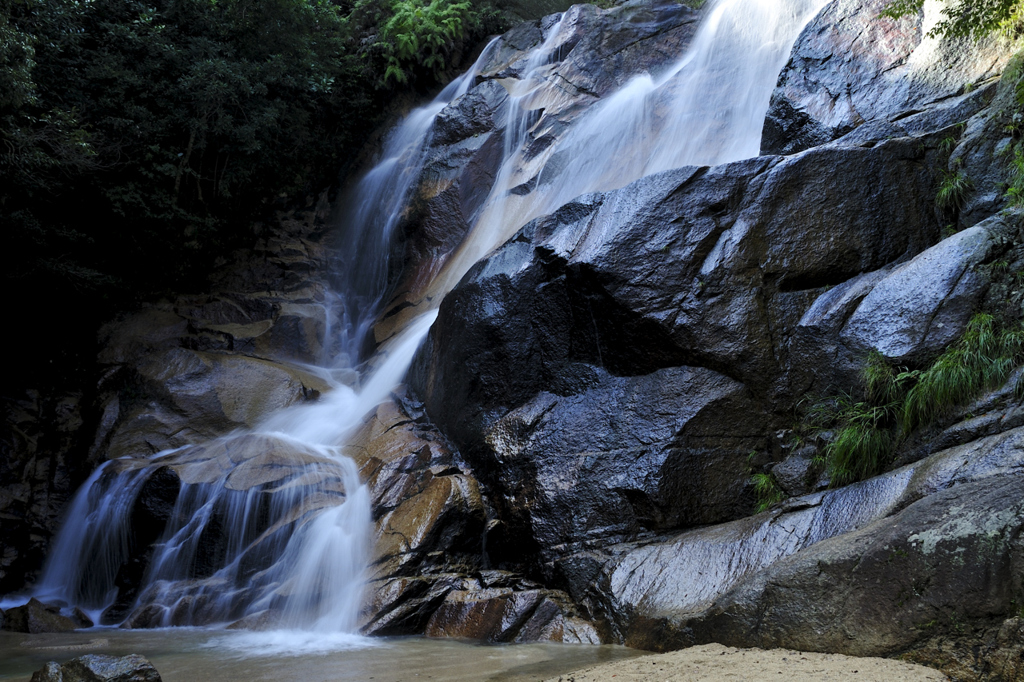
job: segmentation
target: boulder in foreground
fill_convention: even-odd
[[[62,665],[52,662],[47,663],[43,668],[33,674],[30,682],[163,682],[160,674],[146,658],[136,653],[122,657],[102,655],[86,655],[72,660]]]

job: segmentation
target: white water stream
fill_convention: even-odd
[[[551,26],[522,69],[522,78],[503,80],[509,94],[503,163],[473,229],[421,297],[416,315],[378,351],[358,389],[339,384],[318,401],[273,414],[251,434],[234,434],[217,444],[233,462],[246,462],[246,447],[286,445],[311,459],[301,475],[277,485],[272,505],[265,502],[266,486],[237,486],[235,469],[209,475],[202,458],[181,462],[181,450],[158,454],[146,468],[109,462],[95,472],[76,496],[34,595],[43,600],[79,605],[98,615],[115,600],[119,569],[130,554],[128,523],[141,489],[161,466],[173,464],[188,472],[168,524],[156,545],[135,606],[154,605],[156,623],[173,624],[230,620],[271,609],[280,614],[279,625],[320,635],[355,631],[372,526],[369,495],[353,462],[339,452],[348,433],[400,383],[436,316],[441,299],[476,261],[502,244],[530,219],[550,212],[582,193],[618,188],[648,174],[685,165],[713,165],[757,155],[768,99],[800,29],[825,5],[824,0],[719,0],[710,7],[685,56],[659,76],[641,75],[590,108],[556,143],[534,158],[525,158],[524,147],[542,133],[540,112],[568,96],[550,77],[564,56],[561,49],[575,27],[565,18]],[[336,365],[353,368],[380,309],[388,284],[387,252],[423,165],[431,127],[440,110],[468,91],[492,51],[493,42],[469,72],[452,83],[430,104],[411,113],[389,136],[380,162],[356,187],[344,237],[345,285],[339,295],[346,310]],[[213,523],[225,539],[217,556],[206,556],[202,539]],[[534,190],[522,195],[508,191],[530,180]],[[258,516],[265,531],[253,531]]]

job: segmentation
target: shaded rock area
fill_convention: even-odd
[[[3,419],[0,423],[0,593],[9,593],[20,589],[28,576],[33,576],[42,564],[51,538],[60,521],[62,511],[74,492],[95,465],[85,457],[90,441],[90,422],[94,416],[89,408],[89,399],[81,392],[52,396],[32,389],[18,398],[3,400]]]
[[[328,384],[301,365],[322,358],[324,334],[336,315],[327,282],[332,254],[324,221],[330,211],[324,197],[305,211],[281,216],[278,224],[263,226],[263,237],[251,250],[240,252],[213,275],[211,293],[162,301],[125,315],[102,328],[97,385],[66,395],[43,395],[36,391],[4,401],[0,448],[0,593],[15,592],[37,574],[66,504],[91,471],[108,458],[148,456],[168,448],[201,443],[241,427],[251,426],[270,411],[298,402],[316,399]]]
[[[102,417],[91,451],[110,458],[143,456],[174,447],[203,442],[241,427],[251,427],[270,412],[297,402],[316,399],[329,384],[301,366],[323,359],[326,329],[337,321],[326,278],[332,254],[325,240],[329,208],[324,197],[316,209],[283,220],[249,252],[241,252],[212,278],[213,293],[161,302],[106,325],[100,332],[103,349],[97,359],[106,370],[97,389]]]
[[[161,682],[162,678],[158,672],[144,656],[136,654],[120,657],[90,654],[72,660],[62,665],[51,661],[33,675],[30,682]]]

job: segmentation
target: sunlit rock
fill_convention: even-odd
[[[781,74],[764,125],[762,152],[769,154],[790,154],[835,140],[864,125],[866,131],[854,132],[848,140],[852,144],[943,129],[966,119],[984,108],[994,93],[974,87],[999,75],[1012,53],[995,36],[979,42],[971,38],[953,39],[926,36],[941,17],[941,3],[927,2],[923,12],[895,20],[878,16],[890,3],[886,0],[834,0],[806,27],[794,47],[790,61]]]

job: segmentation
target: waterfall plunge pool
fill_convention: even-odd
[[[68,633],[32,635],[0,632],[0,681],[25,682],[48,661],[64,662],[86,654],[126,655],[134,652],[148,657],[166,682],[222,682],[226,680],[264,681],[299,680],[306,682],[399,682],[433,680],[452,682],[522,682],[543,680],[590,665],[638,656],[648,653],[610,645],[523,644],[495,645],[418,637],[372,638],[344,635],[326,640],[320,635],[311,640],[308,633],[260,633],[202,628],[173,628],[150,630],[127,630],[95,628]]]

